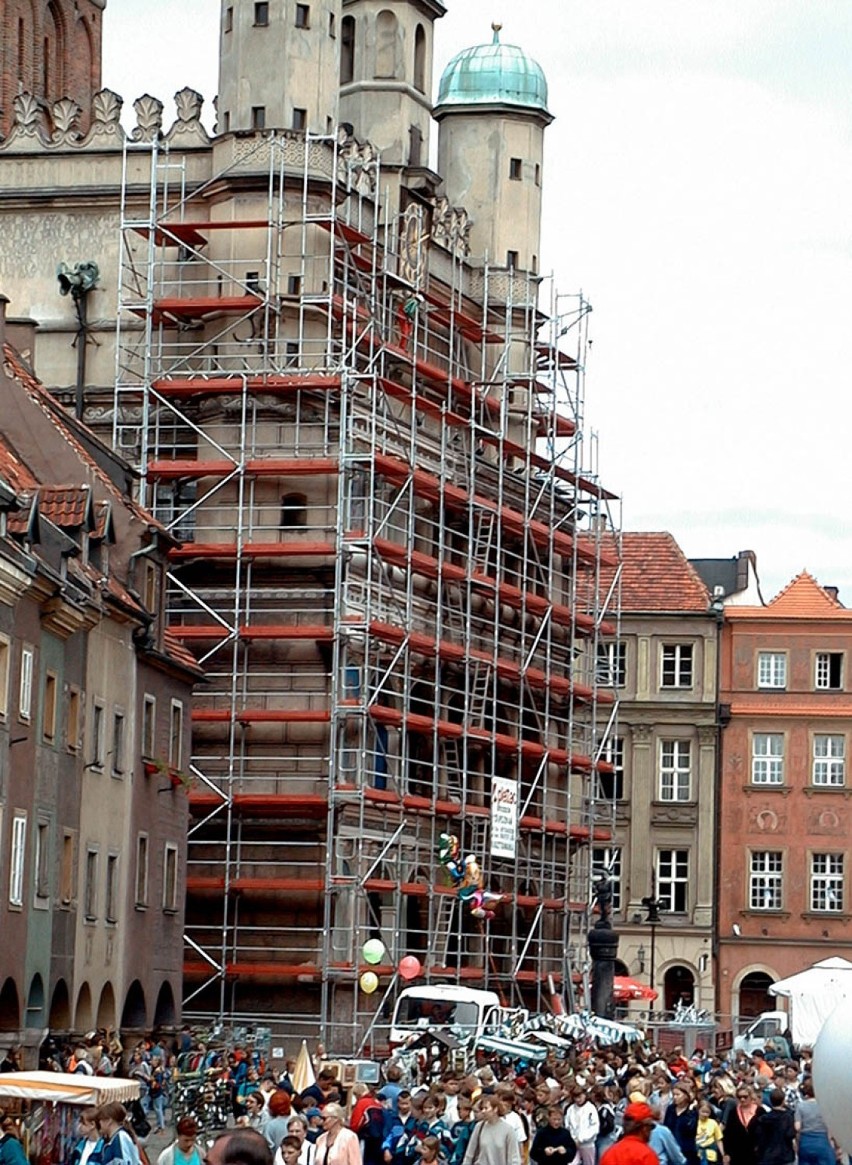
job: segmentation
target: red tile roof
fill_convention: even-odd
[[[183,666],[204,674],[194,656],[171,631],[165,630],[163,643],[165,651],[170,657]]]
[[[852,619],[852,611],[846,608],[830,594],[805,570],[796,575],[766,606],[726,607],[726,617],[769,620],[783,618],[816,619]]]
[[[707,613],[710,599],[706,586],[671,534],[667,532],[625,532],[622,536],[621,610],[625,613]],[[601,588],[604,595],[611,584],[614,573],[612,569],[602,568],[601,573]],[[609,535],[612,546],[616,540]]]
[[[55,525],[63,529],[76,529],[92,523],[91,498],[91,490],[89,486],[45,486],[39,488],[39,507],[41,514]]]

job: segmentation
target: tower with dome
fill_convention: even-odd
[[[460,51],[445,68],[432,105],[433,25],[447,14],[440,0],[221,0],[218,124],[207,130],[202,96],[188,87],[175,94],[175,116],[151,93],[124,105],[92,72],[87,93],[16,92],[0,156],[1,201],[0,290],[10,301],[5,328],[57,399],[126,461],[137,499],[174,540],[167,573],[151,581],[139,564],[139,590],[205,672],[191,709],[187,836],[175,866],[182,891],[164,914],[159,889],[147,906],[183,944],[182,1020],[227,1029],[272,1031],[271,1043],[319,1038],[338,1055],[383,1049],[401,968],[423,985],[453,983],[494,990],[508,1002],[542,1011],[555,991],[568,997],[588,927],[591,839],[604,844],[612,812],[599,796],[615,696],[599,686],[601,641],[615,631],[599,572],[617,565],[613,498],[585,461],[582,425],[588,303],[541,274],[541,199],[549,95],[543,69],[493,27],[492,41]],[[111,1026],[150,1026],[160,1018],[123,959],[115,962]],[[125,725],[135,782],[157,776],[153,739],[169,740],[177,711],[157,707],[157,726]],[[57,261],[98,264],[83,315],[55,282]],[[120,900],[134,912],[141,842],[128,833],[119,840]],[[451,838],[477,885],[453,886],[439,857]],[[68,927],[81,951],[89,930],[106,924],[69,910]],[[72,1030],[88,972],[82,959],[68,988]],[[122,914],[109,922],[112,946],[123,946]],[[145,854],[151,870],[164,871],[164,854]],[[96,711],[89,698],[84,716],[90,734]],[[437,173],[429,162],[437,122]]]

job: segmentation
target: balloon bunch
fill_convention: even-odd
[[[494,907],[506,899],[504,895],[485,890],[483,873],[474,855],[467,855],[462,860],[458,836],[444,833],[439,836],[438,861],[447,870],[456,889],[459,900],[468,905],[473,917],[482,920],[492,920],[495,916]]]

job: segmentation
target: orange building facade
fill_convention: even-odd
[[[852,947],[849,837],[851,785],[848,770],[852,714],[852,612],[838,602],[836,593],[802,572],[766,606],[726,605],[721,658],[720,707],[723,724],[717,847],[718,942],[717,981],[719,1012],[738,1019],[778,1005],[767,992],[769,984],[833,954],[848,955]]]

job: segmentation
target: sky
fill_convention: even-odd
[[[592,304],[585,421],[603,484],[622,495],[624,529],[671,531],[689,557],[731,557],[743,549],[755,550],[764,597],[769,598],[804,568],[852,606],[850,376],[852,365],[852,114],[852,4],[843,0],[532,0],[445,0],[449,12],[436,26],[434,88],[454,52],[491,39],[491,21],[502,22],[502,41],[521,45],[546,71],[553,124],[546,131],[542,268],[564,293],[582,290]],[[219,0],[108,0],[104,29],[104,83],[131,101],[146,91],[165,100],[188,84],[213,101],[216,84]]]

